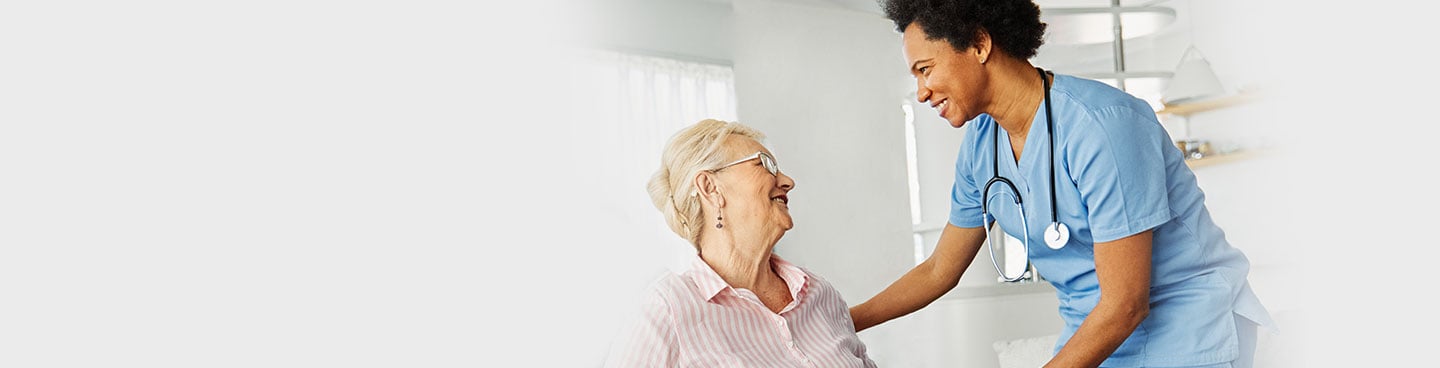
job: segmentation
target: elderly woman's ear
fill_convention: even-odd
[[[713,173],[702,171],[695,176],[694,183],[698,194],[701,198],[702,202],[707,203],[714,207],[720,207],[724,205],[724,198],[718,191],[718,184]]]

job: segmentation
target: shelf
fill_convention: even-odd
[[[1252,101],[1254,100],[1254,93],[1242,91],[1240,93],[1190,102],[1175,104],[1166,104],[1164,108],[1157,111],[1157,114],[1163,114],[1183,116],[1192,114],[1236,105]]]
[[[1248,159],[1255,157],[1257,153],[1248,151],[1240,151],[1236,152],[1223,154],[1216,154],[1197,159],[1185,159],[1186,165],[1193,169]]]

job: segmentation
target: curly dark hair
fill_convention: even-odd
[[[1040,7],[1030,0],[882,0],[881,6],[887,18],[895,22],[897,31],[902,32],[912,23],[918,23],[924,30],[927,40],[945,39],[957,50],[964,50],[972,46],[978,31],[983,30],[989,34],[993,45],[1010,55],[1022,59],[1028,59],[1034,56],[1042,42],[1046,24],[1040,22]]]

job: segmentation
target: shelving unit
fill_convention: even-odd
[[[1186,165],[1193,169],[1253,158],[1258,154],[1252,151],[1240,151],[1229,153],[1212,155],[1197,159],[1185,159]]]
[[[1240,93],[1192,102],[1177,104],[1166,104],[1164,108],[1157,111],[1157,114],[1161,114],[1181,116],[1186,116],[1197,113],[1212,110],[1233,106],[1253,101],[1256,98],[1254,92],[1242,91]]]
[[[1243,90],[1237,93],[1229,95],[1190,102],[1175,104],[1166,104],[1163,109],[1156,111],[1156,114],[1178,116],[1185,118],[1186,130],[1188,134],[1189,115],[1229,107],[1251,102],[1256,99],[1256,95],[1253,91]],[[1186,165],[1193,169],[1237,161],[1255,157],[1255,152],[1240,151],[1231,153],[1217,154],[1197,159],[1185,159]]]

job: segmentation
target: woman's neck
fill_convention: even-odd
[[[1011,138],[1022,140],[1026,136],[1037,111],[1044,98],[1044,84],[1035,68],[1026,61],[996,58],[995,72],[990,83],[993,87],[991,116],[1010,134]]]
[[[771,258],[774,241],[766,242],[752,239],[742,241],[728,234],[717,234],[709,240],[702,240],[700,256],[714,271],[732,287],[748,289],[753,291],[774,281],[779,281],[779,277],[771,267]]]

